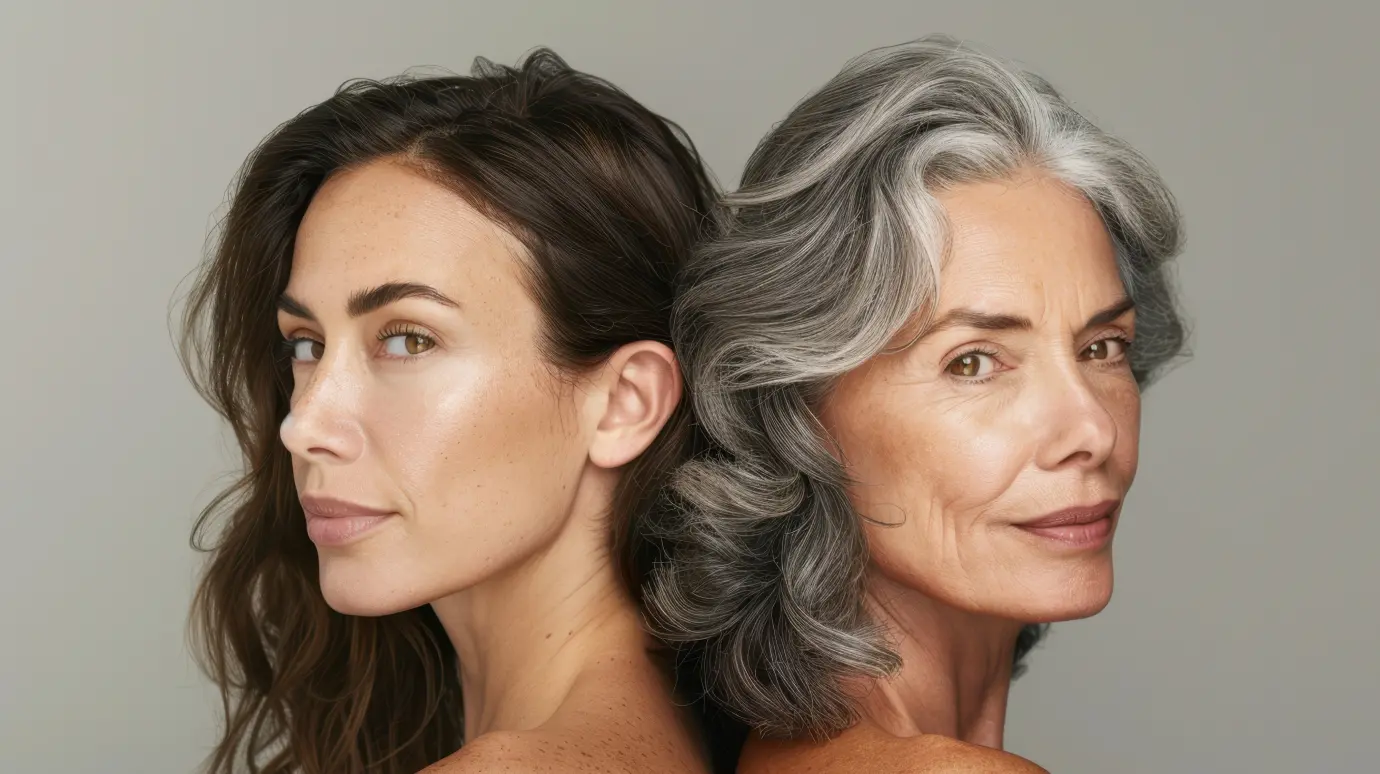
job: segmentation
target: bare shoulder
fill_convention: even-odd
[[[623,669],[608,671],[596,669],[578,679],[556,716],[539,728],[527,731],[493,732],[479,736],[456,753],[426,769],[424,774],[469,774],[509,772],[513,774],[643,774],[652,770],[660,774],[700,774],[708,770],[699,759],[697,749],[669,698],[659,702],[655,685],[642,685],[642,678]]]
[[[1016,755],[938,735],[901,738],[870,728],[858,727],[825,742],[750,740],[739,763],[738,774],[842,774],[846,772],[867,771],[876,774],[1049,774],[1045,769]]]
[[[1004,774],[1049,774],[1047,770],[1028,760],[1007,752],[936,735],[931,735],[914,740],[905,740],[918,745],[917,753],[923,756],[923,764],[916,768],[902,770],[908,774],[932,774],[959,774],[989,772]]]
[[[653,770],[661,774],[699,774],[705,770],[694,766],[687,756],[676,756],[669,751],[650,748],[639,739],[620,739],[611,734],[599,733],[581,735],[565,731],[540,729],[520,732],[492,732],[478,737],[455,753],[425,769],[422,774],[640,774]]]
[[[534,736],[534,732],[494,732],[481,736],[466,744],[457,752],[426,768],[420,774],[465,774],[485,772],[557,771],[553,769],[532,768],[539,760],[540,740]]]
[[[450,756],[424,770],[423,774],[580,774],[607,771],[621,773],[628,770],[617,765],[588,740],[571,739],[560,733],[540,729],[520,732],[492,732],[478,737]]]
[[[560,712],[552,719],[551,728],[569,739],[575,740],[603,761],[598,771],[657,772],[661,774],[699,774],[708,770],[691,729],[691,719],[675,703],[667,679],[648,662],[635,660],[627,661],[612,653],[603,663],[597,663],[577,680]]]

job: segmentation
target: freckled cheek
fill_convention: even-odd
[[[457,367],[450,364],[418,364],[414,373],[388,374],[376,381],[366,402],[365,427],[378,464],[382,466],[386,475],[411,498],[425,500],[440,494],[437,486],[456,476],[463,476],[465,469],[489,454],[486,443],[492,443],[491,435],[482,431],[494,414],[492,403],[499,390],[494,387],[494,376],[481,369]]]
[[[506,364],[478,362],[458,363],[382,392],[386,399],[377,401],[373,436],[388,473],[419,510],[447,509],[461,503],[480,508],[497,508],[522,482],[536,479],[555,451],[550,419],[552,399],[537,387],[534,375]]]

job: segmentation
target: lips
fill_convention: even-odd
[[[352,542],[393,516],[393,512],[369,507],[343,500],[323,496],[303,495],[300,499],[306,518],[306,525],[309,538],[319,547],[343,545]]]
[[[1014,525],[1029,534],[1072,548],[1098,548],[1106,544],[1112,533],[1115,518],[1120,506],[1120,501],[1110,500],[1091,506],[1079,506],[1058,511],[1025,523]]]

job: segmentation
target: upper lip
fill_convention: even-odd
[[[326,518],[365,517],[390,515],[391,511],[372,508],[347,501],[329,497],[310,495],[304,495],[299,498],[304,511],[311,516]]]
[[[1042,528],[1092,523],[1113,514],[1120,503],[1116,500],[1110,500],[1089,506],[1076,506],[1057,511],[1027,522],[1022,522],[1016,526],[1034,528]]]

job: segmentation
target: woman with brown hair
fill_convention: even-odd
[[[671,351],[668,315],[676,267],[705,229],[715,190],[693,147],[676,128],[606,82],[571,70],[550,51],[537,51],[514,70],[478,60],[473,75],[355,83],[281,126],[248,158],[220,237],[188,303],[184,356],[200,390],[232,427],[244,456],[245,474],[206,509],[196,533],[200,543],[216,515],[224,516],[195,602],[194,627],[205,665],[222,690],[226,726],[207,767],[212,772],[377,772],[527,770],[696,772],[706,769],[699,743],[673,702],[669,680],[650,654],[633,593],[655,556],[641,518],[686,439],[680,375]]]

